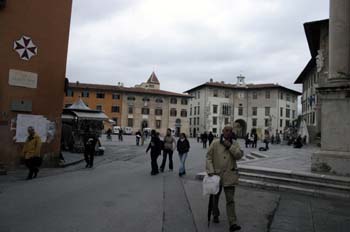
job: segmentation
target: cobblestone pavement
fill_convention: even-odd
[[[228,231],[224,202],[224,196],[220,200],[221,216],[221,222],[207,227],[207,208],[208,198],[202,196],[201,182],[194,179],[196,174],[204,170],[206,150],[201,145],[191,138],[191,148],[186,165],[187,174],[183,179],[177,176],[178,161],[177,152],[174,153],[174,162],[175,168],[173,172],[166,171],[158,176],[150,176],[150,157],[145,152],[148,140],[144,146],[136,146],[134,136],[124,136],[124,142],[115,141],[115,136],[112,141],[101,140],[106,148],[105,156],[96,157],[95,168],[86,170],[83,163],[65,168],[49,169],[42,169],[37,179],[30,181],[23,181],[22,176],[26,175],[26,170],[22,169],[14,175],[0,177],[0,232],[27,231],[29,227],[33,231],[160,231]],[[322,232],[331,231],[347,232],[350,225],[350,202],[333,199],[323,199],[294,194],[253,189],[239,186],[236,192],[236,205],[239,224],[243,226],[243,231],[271,231],[275,232],[284,231]],[[272,163],[279,161],[294,162],[292,156],[296,156],[305,158],[318,148],[309,147],[302,150],[297,150],[287,146],[271,146],[271,150],[265,154],[269,157],[246,162],[256,165]],[[244,149],[247,154],[249,149]]]

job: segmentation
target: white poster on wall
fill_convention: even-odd
[[[27,130],[29,126],[32,126],[35,130],[35,131],[40,137],[42,141],[42,142],[46,142],[48,133],[48,128],[50,121],[47,120],[44,116],[40,115],[20,114],[17,115],[16,130],[16,142],[25,142],[27,138],[28,134]]]

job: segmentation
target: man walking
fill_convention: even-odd
[[[168,127],[166,135],[164,138],[163,158],[160,168],[160,171],[163,172],[166,164],[167,157],[169,154],[169,170],[172,171],[173,171],[173,161],[172,156],[173,158],[173,152],[176,146],[176,141],[174,137],[172,136],[170,127],[169,129]]]
[[[98,142],[97,136],[89,131],[90,130],[86,130],[84,137],[84,156],[86,164],[86,168],[91,168],[93,167],[94,157],[96,151],[95,149],[96,145]]]
[[[151,151],[151,175],[156,175],[159,173],[158,168],[157,158],[161,153],[161,141],[158,134],[155,130],[152,130],[151,133],[151,140],[148,147],[146,151],[147,154],[150,149]]]
[[[213,209],[214,223],[219,223],[219,218],[220,212],[218,207],[219,199],[223,186],[226,198],[226,207],[229,224],[230,228],[230,232],[239,230],[242,228],[237,224],[237,220],[235,210],[235,203],[234,199],[235,189],[235,185],[238,184],[238,176],[237,165],[236,161],[240,159],[243,155],[243,152],[240,148],[239,144],[234,139],[233,128],[230,126],[225,126],[222,133],[220,140],[215,140],[211,145],[208,150],[207,155],[206,168],[208,175],[220,175],[220,190],[218,194],[214,196],[213,205]]]

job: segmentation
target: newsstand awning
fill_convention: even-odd
[[[100,120],[104,120],[108,119],[108,116],[102,112],[92,112],[78,111],[72,110],[71,112],[75,114],[78,118],[79,119],[89,119]]]

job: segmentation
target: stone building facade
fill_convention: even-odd
[[[57,1],[51,0],[13,0],[9,1],[1,1],[0,8],[0,121],[0,163],[11,166],[19,163],[21,156],[22,143],[18,136],[14,139],[17,133],[24,132],[20,138],[26,137],[26,130],[29,120],[18,123],[18,115],[32,119],[31,123],[37,131],[42,128],[42,140],[46,139],[44,131],[46,127],[46,119],[50,124],[50,138],[43,143],[41,152],[44,158],[44,163],[53,164],[58,163],[60,148],[61,117],[65,86],[65,79],[72,1],[68,0]]]
[[[132,128],[133,133],[144,128],[149,128],[154,129],[164,135],[169,127],[177,134],[182,132],[188,134],[189,132],[188,107],[188,103],[191,96],[185,94],[166,91],[160,89],[160,83],[154,71],[145,83],[132,87],[125,87],[121,84],[116,86],[110,85],[101,85],[81,83],[69,83],[70,88],[65,99],[65,106],[72,104],[79,96],[90,108],[104,111],[104,113],[116,122],[118,126]],[[85,96],[83,94],[85,90]]]
[[[238,136],[243,137],[246,133],[250,133],[255,129],[261,138],[265,130],[269,130],[272,135],[276,130],[283,131],[287,126],[292,126],[293,122],[297,117],[297,97],[301,93],[276,84],[245,84],[244,77],[240,75],[236,84],[229,84],[222,82],[215,82],[211,79],[210,81],[186,91],[188,93],[193,96],[189,104],[189,119],[191,136],[196,136],[201,133],[210,131],[219,136],[225,124],[229,124],[233,125]]]
[[[329,57],[328,53],[329,33],[329,19],[305,23],[304,26],[305,32],[310,50],[311,58],[301,73],[296,80],[294,84],[302,84],[303,87],[301,100],[302,106],[302,118],[305,122],[307,126],[310,140],[310,142],[320,142],[319,140],[321,133],[321,108],[320,95],[317,89],[321,84],[327,82]]]

